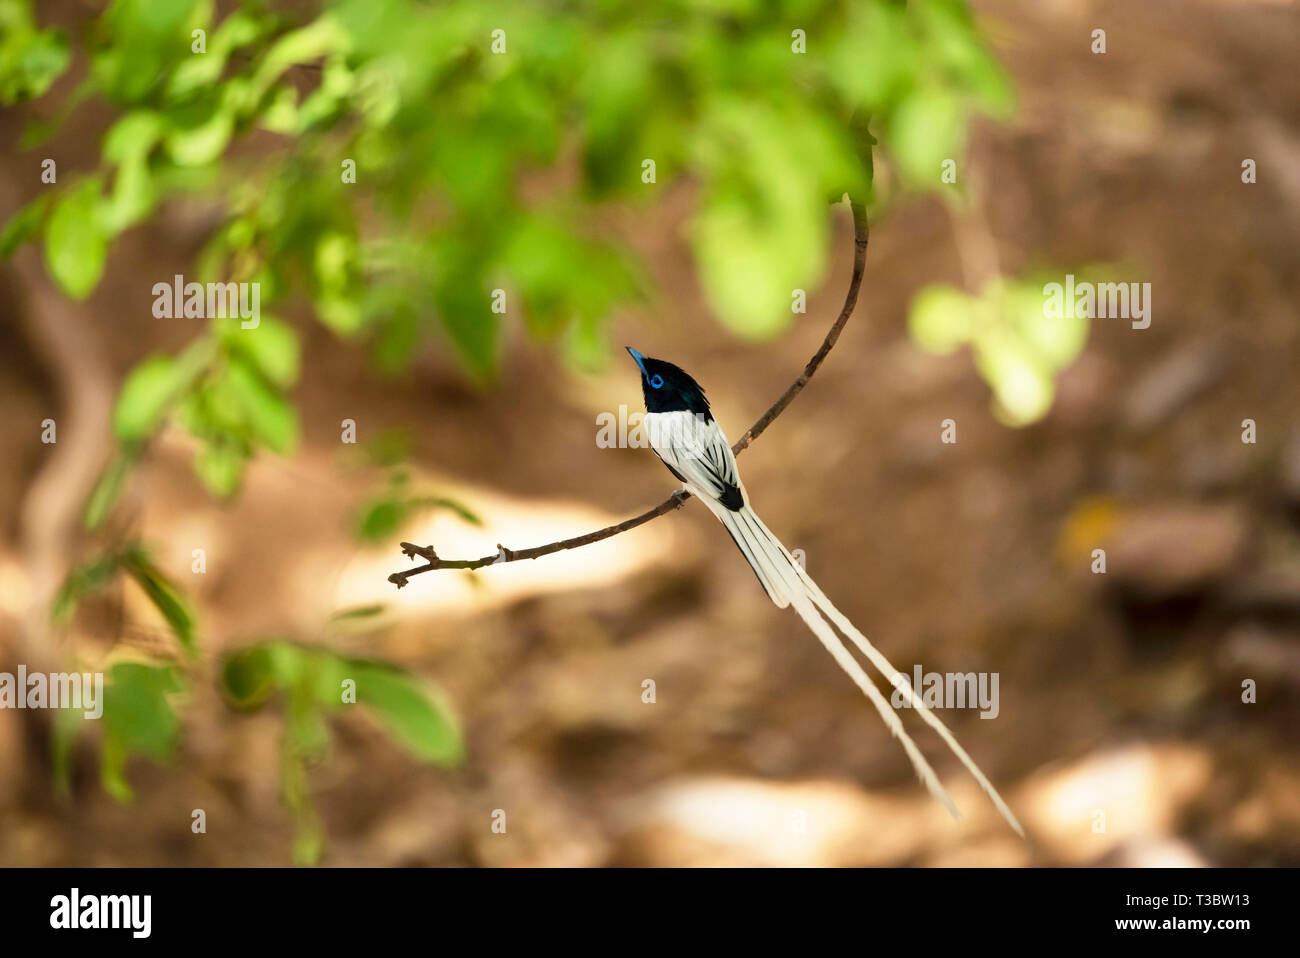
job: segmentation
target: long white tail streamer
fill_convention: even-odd
[[[704,497],[706,504],[727,528],[775,605],[782,608],[791,606],[846,673],[868,697],[893,735],[900,741],[922,783],[958,818],[958,811],[926,759],[903,727],[900,718],[826,620],[838,627],[887,680],[905,694],[913,709],[933,728],[967,768],[1010,826],[1023,838],[1023,828],[994,787],[940,719],[923,702],[907,680],[830,601],[801,566],[747,505],[734,512]]]

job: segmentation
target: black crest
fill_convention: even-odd
[[[641,370],[644,401],[647,413],[686,411],[703,416],[705,422],[712,421],[710,406],[703,389],[688,373],[672,363],[644,356],[632,348],[626,347]]]

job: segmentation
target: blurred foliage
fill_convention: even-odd
[[[307,767],[326,758],[331,740],[325,717],[353,705],[362,706],[397,743],[419,761],[441,767],[457,765],[463,756],[463,737],[437,689],[388,664],[372,660],[343,657],[325,649],[300,646],[279,639],[255,644],[226,657],[221,668],[220,686],[230,706],[246,712],[263,707],[276,692],[282,694],[284,723],[281,744],[281,785],[285,802],[297,821],[294,856],[298,864],[316,864],[324,848],[324,837],[311,799],[307,777]]]
[[[382,369],[401,370],[436,329],[472,377],[485,381],[496,373],[502,321],[513,316],[579,366],[606,361],[606,325],[618,305],[651,294],[643,271],[623,245],[593,231],[599,208],[648,205],[680,181],[694,183],[698,199],[688,234],[708,300],[723,322],[743,336],[773,336],[791,323],[790,291],[818,285],[828,261],[827,200],[872,196],[874,127],[903,184],[941,191],[940,164],[960,154],[972,113],[1008,111],[1012,89],[961,0],[817,0],[618,3],[586,0],[558,11],[519,1],[335,0],[316,10],[274,10],[262,0],[245,0],[220,19],[211,0],[114,0],[84,33],[85,78],[60,96],[49,90],[72,59],[62,34],[36,27],[30,0],[0,0],[0,87],[9,103],[47,95],[58,100],[51,121],[31,124],[24,141],[29,148],[53,135],[78,105],[95,100],[111,112],[95,170],[49,187],[4,225],[0,254],[40,237],[49,273],[69,297],[85,298],[97,287],[115,237],[181,197],[204,208],[213,227],[187,281],[257,283],[262,307],[308,299],[315,318],[339,336],[363,340]],[[87,510],[91,528],[102,522],[145,440],[172,419],[200,440],[195,473],[218,496],[237,492],[245,462],[260,449],[292,452],[300,430],[288,392],[298,377],[297,333],[269,316],[253,327],[209,317],[209,329],[177,358],[150,357],[128,378],[113,421],[122,448]]]
[[[158,567],[141,544],[131,541],[73,569],[57,595],[51,612],[56,621],[68,622],[83,601],[113,586],[122,574],[135,583],[159,613],[180,647],[185,665],[117,661],[108,670],[103,698],[102,733],[99,740],[101,781],[107,791],[120,801],[130,801],[133,793],[126,779],[127,760],[138,753],[161,763],[169,760],[179,739],[180,723],[167,696],[183,692],[189,687],[185,672],[196,664],[199,654],[196,620],[187,597]],[[70,769],[68,758],[73,741],[83,730],[84,712],[65,709],[56,725],[53,744],[56,785],[62,793],[68,790]]]
[[[707,294],[721,319],[742,335],[772,336],[790,322],[789,290],[818,283],[827,261],[826,200],[870,193],[872,137],[853,116],[870,116],[906,180],[922,189],[938,189],[940,161],[959,155],[972,110],[1006,111],[1012,102],[1009,85],[959,0],[845,2],[818,0],[569,4],[562,12],[522,2],[426,4],[415,0],[336,0],[309,20],[250,1],[216,22],[213,4],[194,0],[115,0],[88,32],[89,75],[63,102],[103,99],[118,117],[103,139],[99,171],[60,188],[52,208],[27,228],[43,230],[50,272],[69,295],[83,298],[97,285],[111,239],[175,195],[191,195],[213,205],[216,225],[195,280],[259,280],[269,301],[303,291],[320,320],[342,336],[366,336],[383,364],[401,366],[436,322],[471,374],[485,379],[495,371],[501,316],[490,310],[490,289],[507,287],[531,333],[559,342],[569,359],[587,364],[604,357],[603,329],[613,306],[643,291],[641,273],[622,248],[587,233],[593,204],[644,204],[685,177],[699,185],[699,202],[689,235]],[[28,0],[0,0],[5,18],[19,25],[0,45],[0,85],[11,101],[43,94],[68,63],[66,41],[33,28]],[[530,177],[554,167],[542,190],[525,190]],[[245,157],[236,147],[256,134],[260,150]],[[655,163],[655,182],[643,182],[644,161]]]
[[[465,748],[457,722],[438,689],[399,668],[380,661],[340,655],[328,649],[274,640],[255,643],[226,655],[219,666],[218,684],[228,705],[239,712],[261,709],[278,693],[283,697],[284,728],[281,746],[281,791],[296,824],[295,860],[301,864],[316,864],[326,844],[310,798],[307,769],[327,756],[330,739],[326,717],[359,704],[390,738],[419,761],[445,768],[460,763]],[[170,760],[180,740],[181,722],[171,697],[185,694],[198,678],[199,650],[194,617],[184,596],[156,566],[142,546],[132,541],[72,570],[56,599],[53,611],[56,620],[68,622],[82,601],[111,587],[123,573],[136,583],[168,624],[184,655],[178,661],[117,661],[109,666],[103,697],[102,733],[99,738],[101,784],[114,798],[127,803],[134,795],[125,775],[129,759],[141,755],[162,764]],[[56,788],[65,795],[69,791],[71,745],[85,729],[83,711],[63,709],[56,724],[53,745]],[[374,618],[385,612],[383,605],[342,610],[331,623]]]
[[[123,572],[138,585],[166,622],[186,655],[192,659],[199,655],[195,619],[187,600],[175,584],[168,579],[154,563],[145,549],[138,543],[133,542],[106,552],[94,560],[73,568],[53,602],[52,614],[55,620],[65,622],[69,620],[82,600],[109,587],[116,579],[119,572]]]
[[[1054,397],[1056,375],[1078,356],[1087,341],[1089,318],[1072,313],[1062,318],[1048,318],[1042,280],[998,278],[989,281],[977,295],[970,295],[949,286],[935,285],[922,290],[913,300],[909,316],[909,330],[915,342],[929,352],[946,356],[964,345],[971,348],[978,371],[994,390],[994,412],[1009,425],[1024,426],[1041,419],[1049,411]]]
[[[52,84],[68,67],[70,58],[68,41],[61,31],[39,29],[34,20],[30,2],[22,0],[0,0],[0,103],[7,106],[44,94]]]
[[[104,690],[103,733],[101,745],[101,780],[106,790],[121,801],[131,801],[133,793],[125,778],[126,761],[133,754],[144,754],[161,763],[170,759],[179,740],[180,722],[167,696],[185,691],[185,686],[179,671],[175,667],[134,662],[118,662],[111,667]]]
[[[170,763],[180,740],[181,719],[173,707],[173,697],[183,697],[190,688],[182,671],[174,665],[120,660],[108,667],[102,694],[102,714],[98,720],[87,719],[84,708],[61,708],[57,714],[52,741],[53,772],[56,793],[66,797],[71,793],[71,757],[74,744],[89,722],[99,729],[100,781],[106,792],[119,802],[128,803],[135,799],[126,775],[128,762],[136,756],[145,756],[159,764]]]
[[[284,692],[299,708],[326,713],[336,711],[351,703],[365,707],[401,746],[423,761],[447,767],[460,761],[463,747],[457,726],[435,690],[427,684],[381,661],[340,656],[327,649],[301,646],[277,639],[247,647],[225,658],[221,672],[222,689],[232,706],[243,711],[261,708],[275,691]],[[349,687],[354,690],[354,702],[348,702]]]
[[[482,526],[482,520],[460,502],[441,496],[419,495],[411,493],[408,473],[403,468],[391,469],[386,490],[362,503],[356,519],[356,538],[363,542],[379,542],[390,541],[400,528],[416,514],[433,509],[445,509],[471,525]]]

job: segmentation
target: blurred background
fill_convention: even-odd
[[[0,1],[0,252],[0,462],[0,671],[103,670],[111,686],[99,724],[52,711],[0,711],[0,865],[1300,865],[1300,384],[1297,379],[1300,110],[1293,83],[1300,11],[1283,2],[957,3],[609,4],[235,3]],[[726,535],[698,503],[595,546],[471,573],[440,569],[393,588],[403,539],[461,559],[542,544],[620,521],[660,501],[675,485],[648,449],[599,447],[597,416],[642,409],[638,378],[621,345],[681,364],[706,386],[719,422],[734,440],[770,406],[820,345],[849,287],[854,236],[844,192],[867,200],[871,234],[859,306],[813,382],[740,459],[754,506],[835,602],[903,670],[998,673],[999,713],[941,713],[1027,827],[1016,838],[938,740],[903,714],[965,815],[956,822],[926,793],[868,703],[796,618],[768,603]],[[1150,325],[1044,319],[1041,287],[1064,276],[1151,284]],[[155,315],[153,288],[175,277],[259,283],[260,325]],[[357,679],[358,706],[336,700],[345,678]]]

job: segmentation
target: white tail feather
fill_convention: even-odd
[[[1023,829],[997,791],[939,718],[925,705],[906,679],[834,605],[748,505],[735,513],[704,497],[706,503],[732,535],[772,601],[781,608],[791,605],[844,671],[867,696],[893,735],[899,739],[923,784],[957,817],[958,813],[934,771],[903,728],[901,720],[822,615],[841,630],[893,686],[903,691],[913,708],[939,734],[967,768],[1012,828],[1023,838]]]
[[[932,794],[947,807],[954,818],[960,817],[958,810],[925,757],[903,727],[899,717],[840,639],[806,599],[797,597],[793,602],[795,610],[841,667],[867,696],[890,731],[901,743],[918,776]]]
[[[924,703],[905,676],[901,675],[884,656],[826,597],[807,574],[796,566],[816,604],[896,688],[900,689],[923,720],[935,730],[969,771],[1010,826],[1023,838],[1023,828],[995,788],[941,720]]]

